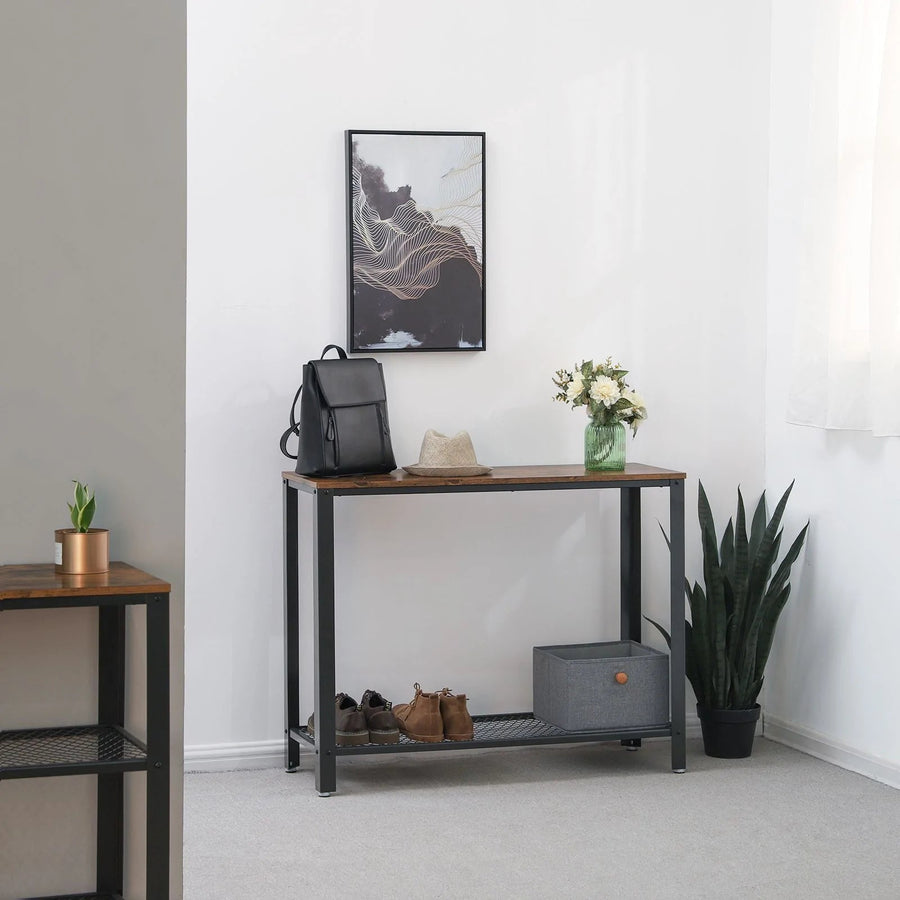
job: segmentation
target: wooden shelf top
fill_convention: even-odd
[[[485,475],[464,477],[427,477],[411,475],[401,468],[386,474],[326,477],[299,475],[293,472],[282,472],[283,479],[302,489],[347,490],[361,491],[387,488],[400,491],[405,488],[475,487],[526,484],[535,485],[609,483],[628,481],[659,481],[682,480],[686,478],[686,473],[635,463],[627,463],[623,471],[598,472],[588,471],[581,465],[501,466],[492,468],[491,472]]]
[[[0,566],[0,609],[3,600],[28,598],[123,595],[128,594],[169,593],[171,589],[170,584],[123,562],[111,562],[109,572],[87,575],[58,575],[53,564],[29,564]]]

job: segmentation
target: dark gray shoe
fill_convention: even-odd
[[[397,720],[391,708],[392,704],[376,691],[366,690],[362,697],[360,705],[364,714],[369,733],[369,742],[377,744],[399,743],[400,732]]]
[[[369,742],[369,733],[362,707],[351,697],[344,693],[338,693],[335,698],[335,711],[336,721],[335,742],[337,746],[358,746]],[[308,731],[310,736],[314,736],[314,716],[310,715],[308,722]]]

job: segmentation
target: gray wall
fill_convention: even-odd
[[[0,563],[52,562],[52,529],[65,526],[71,478],[87,480],[98,494],[96,525],[111,528],[111,554],[173,582],[172,896],[181,897],[183,656],[185,244],[185,0],[81,0],[77,3],[4,0],[0,11],[0,469]],[[87,889],[93,886],[93,777],[0,781],[0,899]],[[75,611],[6,612],[0,618],[0,728],[94,720],[95,612]],[[128,775],[126,890],[131,898],[143,897],[143,775]],[[129,718],[141,721],[143,713],[143,613],[129,611],[133,653],[129,661]]]

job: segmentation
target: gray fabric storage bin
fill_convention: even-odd
[[[567,731],[584,731],[657,726],[669,723],[669,660],[667,654],[632,641],[533,647],[533,708],[535,716]],[[622,685],[616,679],[617,673],[624,673],[628,680]]]

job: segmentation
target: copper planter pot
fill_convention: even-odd
[[[57,574],[91,574],[107,572],[109,568],[109,530],[92,528],[85,532],[77,532],[72,528],[55,530],[55,570]]]

